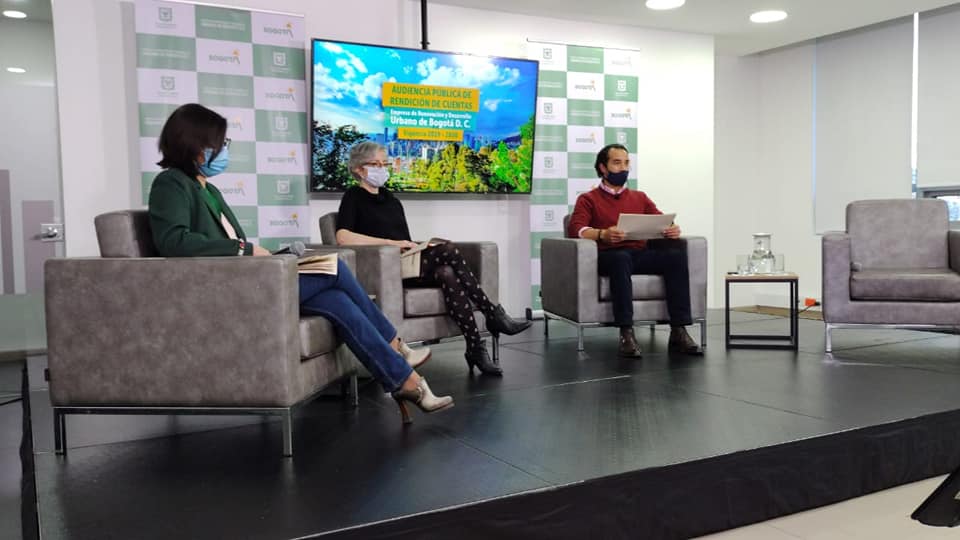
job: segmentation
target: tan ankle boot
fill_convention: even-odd
[[[422,347],[417,349],[413,349],[406,344],[407,343],[400,338],[398,352],[405,360],[409,366],[415,369],[427,362],[431,358],[432,352],[428,347]]]
[[[452,407],[454,405],[453,398],[449,396],[437,396],[433,394],[426,381],[425,378],[421,378],[417,387],[412,390],[399,390],[392,393],[392,396],[398,405],[401,413],[403,424],[413,423],[406,404],[408,402],[415,404],[422,412],[428,413],[435,412]]]

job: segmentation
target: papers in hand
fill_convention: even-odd
[[[664,237],[662,231],[668,228],[673,224],[676,213],[671,214],[620,214],[617,227],[626,232],[626,240],[644,240]]]
[[[330,253],[328,254],[305,257],[298,260],[298,272],[306,274],[320,274],[337,275],[338,257],[336,253]]]

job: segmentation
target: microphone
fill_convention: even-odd
[[[299,257],[303,256],[306,251],[306,248],[304,243],[300,241],[294,241],[288,246],[280,249],[272,253],[273,255],[288,254],[293,254]]]

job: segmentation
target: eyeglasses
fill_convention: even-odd
[[[389,167],[391,163],[384,161],[367,161],[369,162],[364,162],[362,165],[366,167],[368,166],[371,167]]]
[[[225,138],[223,147],[225,148],[229,148],[232,141],[230,138]]]

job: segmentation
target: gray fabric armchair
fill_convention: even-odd
[[[408,343],[431,342],[461,335],[459,328],[447,314],[442,293],[440,287],[419,287],[404,285],[399,264],[400,252],[399,247],[380,245],[365,246],[349,246],[357,255],[357,279],[368,293],[376,296],[375,300],[402,337]],[[461,253],[476,275],[482,288],[493,303],[498,303],[499,282],[497,245],[492,242],[456,242]],[[337,213],[333,212],[320,217],[319,224],[323,246],[335,246]],[[492,357],[496,360],[499,356],[499,339],[493,336]],[[482,333],[486,333],[484,317],[477,317],[477,324]]]
[[[826,352],[832,352],[832,330],[838,328],[884,327],[926,329],[955,328],[960,324],[960,231],[950,230],[946,203],[937,199],[872,200],[851,202],[846,209],[846,231],[825,233],[822,240],[823,290],[823,312],[825,324]]]
[[[570,238],[544,238],[541,243],[541,297],[544,316],[544,334],[548,335],[550,318],[576,325],[578,332],[578,350],[583,351],[583,328],[610,325],[614,320],[610,293],[609,278],[599,276],[597,264],[598,249],[595,241]],[[686,245],[689,268],[691,311],[694,322],[700,325],[700,347],[706,347],[707,265],[707,243],[704,237],[685,237],[680,240]],[[635,324],[652,325],[669,322],[665,299],[665,291],[662,277],[655,275],[633,275],[632,280]],[[653,240],[648,243],[648,249],[659,249],[676,240]],[[570,215],[564,218],[564,230],[566,230]]]
[[[294,256],[160,258],[153,247],[146,210],[131,210],[98,215],[95,222],[102,257],[51,259],[45,264],[45,296],[50,386],[57,453],[66,453],[65,415],[77,413],[134,414],[249,414],[280,415],[282,422],[284,455],[292,455],[292,410],[335,381],[350,382],[356,406],[356,360],[337,339],[332,325],[322,317],[300,317],[296,260]],[[353,253],[345,249],[338,254],[351,265]]]

